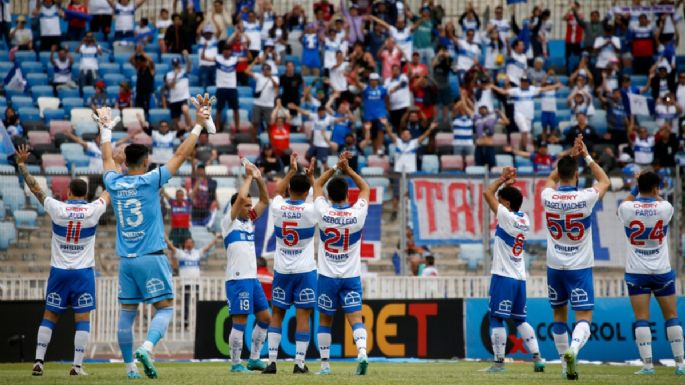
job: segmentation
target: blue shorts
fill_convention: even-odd
[[[675,295],[675,273],[673,270],[667,273],[654,275],[648,274],[641,274],[625,273],[625,279],[630,296],[646,294],[648,295],[653,292],[656,297]]]
[[[317,287],[318,301],[318,307],[319,311],[329,316],[333,316],[339,304],[342,308],[344,313],[350,313],[362,310],[362,296],[363,292],[360,277],[346,278],[331,278],[319,274]]]
[[[122,304],[136,304],[143,302],[148,304],[174,298],[174,294],[171,269],[166,256],[163,254],[149,254],[133,258],[121,258],[119,270],[119,302]]]
[[[551,304],[553,308],[564,306],[570,301],[572,310],[593,310],[594,306],[594,299],[593,276],[592,268],[588,268],[576,270],[557,270],[547,267],[548,295]]]
[[[282,309],[287,310],[294,304],[296,308],[307,309],[315,308],[316,298],[317,272],[315,270],[306,273],[284,274],[274,272],[272,295],[272,301],[273,305]]]
[[[229,315],[246,315],[258,313],[269,308],[269,304],[259,281],[255,278],[251,279],[230,280],[225,282],[225,287],[228,305]]]
[[[526,317],[526,281],[498,275],[492,275],[489,292],[490,297],[489,304],[489,314],[493,317],[525,321]]]
[[[313,68],[320,69],[321,67],[321,61],[320,56],[318,50],[310,50],[304,49],[302,56],[302,65],[309,68]]]
[[[93,268],[75,269],[63,269],[51,267],[47,285],[46,304],[46,310],[56,313],[61,313],[71,307],[75,313],[83,313],[91,311],[96,308],[95,292],[95,276]]]
[[[544,128],[551,127],[552,129],[556,129],[557,125],[556,112],[546,111],[542,111],[540,119],[541,121],[541,126]]]

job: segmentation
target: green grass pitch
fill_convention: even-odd
[[[295,384],[330,385],[356,384],[371,385],[401,384],[424,385],[449,384],[485,385],[495,384],[518,385],[538,385],[568,384],[569,382],[560,378],[560,365],[548,365],[546,373],[533,373],[531,363],[516,363],[507,365],[507,372],[498,374],[483,373],[478,370],[488,367],[487,363],[453,361],[430,363],[370,363],[368,376],[354,376],[355,364],[347,362],[332,362],[333,375],[329,376],[305,375],[292,375],[293,362],[278,362],[278,375],[263,375],[259,373],[229,374],[227,363],[158,363],[159,379],[155,380],[144,379],[133,381],[125,378],[123,364],[92,364],[84,366],[91,376],[71,379],[68,374],[70,364],[47,363],[44,377],[31,377],[31,364],[0,364],[0,385],[33,384],[114,384],[149,383],[153,381],[159,384],[238,385],[242,384],[277,385]],[[623,366],[593,365],[579,365],[580,380],[576,383],[629,385],[651,384],[682,384],[685,378],[674,376],[674,368],[658,367],[656,376],[637,376],[632,373],[640,368]],[[308,365],[312,371],[318,371],[319,363],[312,361]]]

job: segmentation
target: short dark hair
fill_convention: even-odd
[[[344,178],[340,177],[335,177],[328,182],[327,187],[327,191],[329,199],[333,202],[343,202],[347,197],[349,187],[347,182]]]
[[[233,206],[237,200],[238,198],[238,194],[236,191],[231,197],[230,202],[231,206]],[[250,198],[250,196],[248,193],[248,198]]]
[[[425,264],[428,266],[434,266],[435,262],[435,257],[432,255],[428,255],[424,257],[425,261]]]
[[[557,167],[560,179],[563,180],[569,180],[573,178],[578,169],[578,165],[577,160],[573,157],[568,155],[561,158],[558,162]]]
[[[71,180],[69,186],[69,190],[74,197],[84,197],[86,196],[88,191],[88,187],[87,183],[83,180],[78,178]]]
[[[143,160],[146,158],[149,152],[147,146],[140,144],[129,144],[125,149],[126,162],[129,167],[134,167],[142,165]]]
[[[178,13],[173,13],[171,16],[172,21],[176,19],[177,18],[181,18],[181,15]]]
[[[512,211],[516,212],[520,210],[522,204],[523,198],[521,191],[517,188],[512,186],[505,186],[498,191],[498,197],[508,202]]]
[[[310,182],[307,176],[303,174],[298,174],[293,176],[289,184],[290,193],[301,194],[308,192],[311,186]]]
[[[661,183],[661,179],[657,173],[650,171],[642,173],[637,180],[638,185],[638,189],[640,193],[651,193],[654,188],[659,187]]]

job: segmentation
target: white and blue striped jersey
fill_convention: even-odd
[[[58,5],[54,4],[48,8],[44,5],[41,6],[39,16],[40,34],[42,36],[61,36],[61,31],[59,9]]]
[[[199,65],[202,66],[208,66],[210,67],[215,66],[215,62],[210,60],[215,58],[219,55],[218,50],[218,40],[214,37],[207,39],[201,37],[198,43],[200,47],[199,58],[200,56]],[[204,57],[209,60],[202,60],[204,51]]]
[[[231,218],[230,208],[229,208],[221,223],[222,227],[222,234],[227,257],[226,280],[256,279],[257,275],[256,255],[254,239],[254,223],[251,219]]]
[[[599,192],[594,188],[579,190],[574,186],[560,186],[558,190],[546,187],[542,192],[541,197],[545,212],[548,230],[547,239],[547,267],[559,270],[577,270],[592,267],[594,263],[592,232],[592,221],[593,209],[599,198]]]
[[[359,277],[361,273],[361,249],[363,229],[368,211],[368,201],[360,199],[353,205],[345,204],[331,204],[325,197],[318,197],[314,204],[318,215],[319,233],[318,270],[320,275],[332,278],[346,278]]]
[[[535,110],[535,106],[534,99],[540,94],[539,88],[531,85],[525,90],[518,87],[512,88],[508,90],[508,96],[514,103],[514,108],[515,112],[520,114],[530,121],[534,120]]]
[[[63,61],[58,58],[60,57],[54,57],[53,63],[53,74],[54,72],[53,80],[55,83],[60,84],[66,83],[72,80],[72,66],[71,61],[67,58]]]
[[[51,260],[51,266],[62,269],[82,269],[94,266],[94,249],[96,230],[100,217],[106,210],[106,203],[104,199],[100,198],[90,203],[82,200],[71,200],[62,202],[47,196],[43,204],[52,221]]]
[[[654,156],[654,151],[655,139],[653,135],[643,139],[638,136],[634,140],[633,147],[635,163],[639,165],[649,165],[653,162]]]
[[[474,144],[473,138],[474,128],[474,123],[472,117],[465,115],[459,115],[453,120],[452,125],[453,136],[452,145],[457,146],[473,146]]]
[[[200,266],[201,256],[200,251],[202,250],[196,249],[188,250],[180,248],[176,250],[175,256],[178,261],[178,265],[179,277],[183,279],[195,279],[200,277]]]
[[[80,62],[79,60],[80,71],[89,70],[93,70],[97,71],[99,68],[98,60],[99,52],[98,54],[99,46],[94,44],[90,45],[85,44],[80,47],[79,51],[80,55]]]
[[[177,73],[173,70],[167,73],[165,78],[167,83],[171,82],[175,80],[175,86],[169,89],[169,102],[174,103],[187,101],[190,97],[189,86],[189,77],[184,67]]]
[[[528,67],[527,62],[527,56],[523,53],[519,54],[519,53],[512,51],[509,58],[507,58],[506,65],[506,73],[510,80],[512,82],[517,85],[520,85],[520,81],[521,77],[525,75]]]
[[[412,33],[411,28],[407,26],[402,30],[400,30],[393,26],[389,26],[390,34],[396,42],[397,46],[401,49],[405,56],[404,60],[410,60],[412,56],[413,52],[413,37]]]
[[[218,55],[215,57],[216,69],[216,88],[232,89],[236,89],[237,85],[236,66],[238,59],[236,56],[232,55],[226,58],[222,55]]]
[[[260,51],[262,47],[261,34],[262,29],[259,21],[255,21],[253,24],[248,21],[243,21],[244,34],[246,35],[249,40],[249,50],[254,51]]]
[[[116,254],[124,258],[132,258],[162,251],[166,248],[165,233],[159,191],[169,180],[171,175],[166,165],[141,175],[126,175],[113,171],[106,172],[103,177],[105,187],[110,194],[117,224]]]
[[[135,22],[134,18],[135,12],[135,2],[131,1],[128,5],[124,6],[119,3],[116,4],[114,10],[115,16],[115,31],[120,32],[126,32],[133,31],[135,26]]]
[[[481,52],[479,44],[476,42],[469,42],[465,39],[460,39],[457,44],[458,50],[457,66],[457,70],[462,71],[468,71],[474,64],[474,60],[479,59]]]
[[[174,155],[174,142],[176,138],[176,133],[171,131],[164,134],[157,130],[153,130],[152,133],[152,153],[150,159],[152,163],[163,164],[167,163]]]
[[[671,272],[667,234],[668,230],[668,225],[673,215],[674,210],[672,205],[666,201],[657,201],[653,198],[639,198],[634,201],[625,201],[618,207],[618,217],[623,224],[628,243],[628,250],[626,262],[626,272],[638,274],[662,274]]]
[[[494,274],[519,280],[526,280],[525,261],[525,243],[530,227],[530,222],[528,216],[522,212],[513,212],[500,204],[497,210],[497,224],[494,241],[493,258],[491,273]]]
[[[336,52],[339,50],[343,52],[343,55],[345,55],[347,50],[347,43],[344,39],[335,37],[332,41],[328,36],[324,40],[324,68],[331,69],[336,63]]]
[[[395,142],[395,156],[394,171],[398,173],[406,172],[407,173],[413,173],[417,171],[417,149],[421,146],[417,139],[412,139],[406,142],[398,137]]]
[[[274,257],[274,271],[284,274],[306,273],[316,269],[316,264],[314,256],[314,238],[318,216],[313,204],[300,200],[284,199],[281,195],[276,195],[271,202],[270,209],[274,224],[274,234],[276,238],[276,247]]]

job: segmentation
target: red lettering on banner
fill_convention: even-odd
[[[534,196],[533,231],[538,232],[543,229],[543,217],[544,211],[542,203],[541,195],[546,185],[546,180],[540,179],[535,182]]]
[[[465,221],[465,231],[475,235],[475,228],[472,209],[469,204],[468,195],[470,191],[468,183],[458,182],[453,182],[448,185],[447,189],[451,230],[453,232],[459,231],[459,214],[463,212]],[[457,191],[460,191],[462,201],[461,205],[457,206]]]
[[[427,318],[430,316],[436,316],[438,313],[438,307],[436,303],[418,304],[420,303],[410,303],[408,306],[408,313],[417,319],[417,357],[423,357],[427,356]]]
[[[428,180],[414,180],[415,191],[417,201],[423,200],[428,218],[429,233],[434,233],[437,229],[435,206],[434,200],[443,200],[442,182],[432,182]]]

